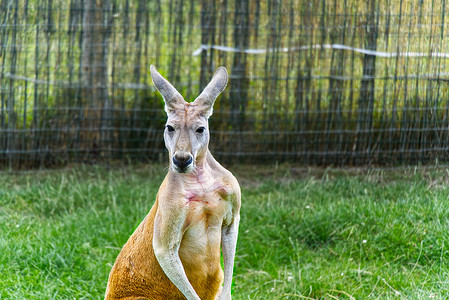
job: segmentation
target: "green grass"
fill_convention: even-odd
[[[306,298],[331,299],[401,298],[414,299],[444,298],[449,292],[449,177],[446,170],[410,172],[405,171],[347,174],[341,171],[307,172],[298,175],[297,169],[284,168],[265,170],[261,167],[237,167],[231,169],[241,181],[243,189],[242,214],[234,277],[233,299],[302,299]],[[14,175],[0,174],[0,299],[98,299],[103,297],[109,271],[121,247],[149,210],[166,170],[161,166],[144,166],[108,170],[98,167],[80,167],[75,169]]]

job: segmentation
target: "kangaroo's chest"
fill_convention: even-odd
[[[217,259],[219,259],[221,238],[221,230],[223,223],[230,217],[232,207],[229,200],[229,194],[225,188],[219,183],[213,182],[206,185],[193,185],[186,189],[184,204],[187,210],[186,220],[184,226],[184,234],[180,251],[183,257],[189,256],[190,258],[201,259],[201,256],[213,256],[217,255]]]
[[[191,227],[194,227],[204,225],[204,229],[207,230],[216,228],[221,230],[221,226],[224,220],[231,211],[231,206],[229,200],[229,195],[226,190],[220,183],[215,183],[207,186],[194,186],[187,190],[186,191],[184,200],[184,204],[187,210],[186,223],[185,225],[187,230]]]

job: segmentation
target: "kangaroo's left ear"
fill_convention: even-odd
[[[216,99],[219,95],[225,88],[227,84],[228,80],[228,73],[225,67],[222,66],[217,69],[210,82],[202,92],[195,100],[192,104],[197,105],[203,110],[204,117],[208,118],[212,115],[213,109],[213,105]]]

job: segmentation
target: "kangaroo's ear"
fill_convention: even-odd
[[[181,95],[164,77],[160,75],[155,67],[151,64],[150,69],[152,80],[155,86],[160,93],[163,97],[165,104],[165,110],[167,114],[171,113],[177,109],[182,108],[185,101]]]
[[[228,80],[228,73],[225,67],[222,66],[217,69],[210,82],[202,92],[195,100],[193,103],[198,106],[203,110],[203,113],[207,118],[211,116],[213,111],[213,105],[216,99],[219,95],[225,88],[227,84]]]

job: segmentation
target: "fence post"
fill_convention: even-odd
[[[367,151],[367,162],[370,163],[371,141],[373,122],[373,114],[375,94],[375,90],[374,86],[375,82],[376,65],[376,55],[364,54],[363,63],[363,75],[361,81],[359,104],[359,110],[357,126],[358,134],[356,151]],[[378,24],[378,16],[376,19],[376,0],[369,0],[367,3],[368,7],[367,11],[365,27],[365,49],[375,51],[377,50]]]
[[[110,118],[109,114],[111,106],[108,96],[107,87],[107,66],[108,44],[108,25],[112,18],[108,21],[106,12],[110,5],[109,0],[83,0],[83,24],[82,47],[82,66],[81,70],[82,92],[82,97],[86,108],[90,106],[90,113],[92,115],[87,117],[87,121],[90,131],[87,135],[91,138],[91,144],[86,145],[92,153],[97,153],[103,147],[106,140],[106,136],[103,132],[107,122]]]

